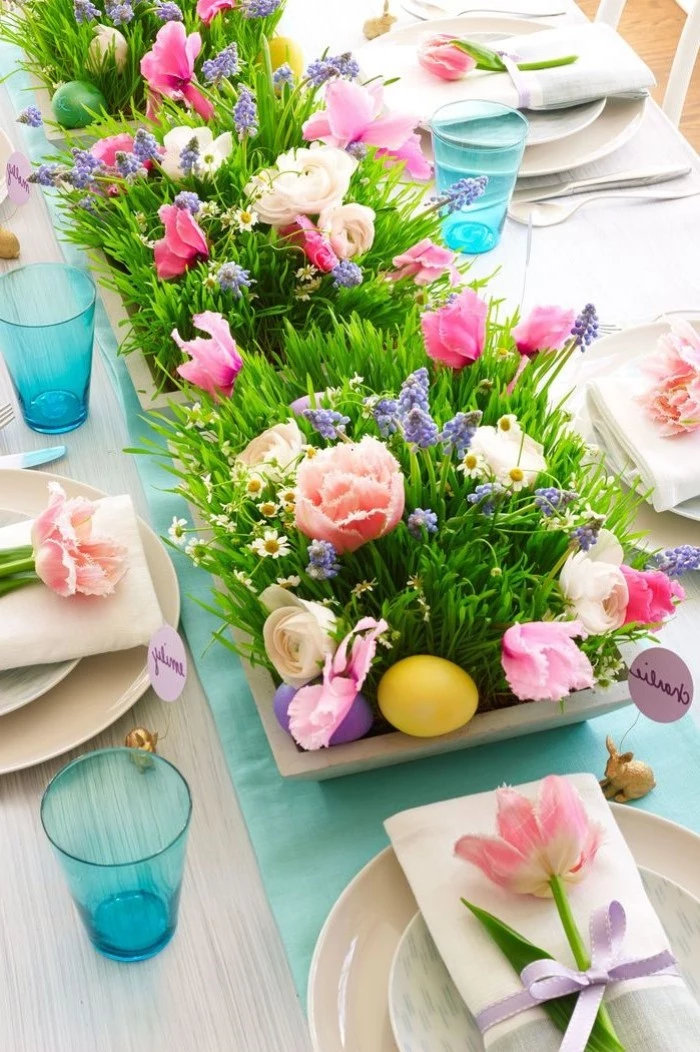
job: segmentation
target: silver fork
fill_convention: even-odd
[[[10,403],[0,405],[0,430],[11,423],[14,418],[14,411]]]

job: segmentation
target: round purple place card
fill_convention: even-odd
[[[163,701],[172,702],[178,699],[184,688],[187,675],[187,658],[184,643],[175,629],[168,625],[164,625],[154,633],[149,642],[147,665],[150,682],[155,692]]]
[[[5,178],[9,198],[16,205],[20,206],[26,204],[30,196],[31,188],[29,177],[32,173],[32,164],[28,157],[21,152],[17,151],[10,155],[6,165]]]
[[[655,722],[670,723],[682,718],[689,710],[693,699],[693,682],[691,673],[687,665],[675,652],[663,647],[650,647],[637,656],[630,667],[628,680],[631,699],[643,714]]]

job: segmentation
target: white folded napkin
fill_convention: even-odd
[[[571,65],[536,71],[521,71],[520,76],[528,89],[529,99],[525,108],[536,110],[558,109],[609,96],[640,96],[655,83],[654,75],[629,45],[610,27],[602,23],[559,26],[534,33],[487,42],[486,46],[528,62],[577,54],[579,59]],[[371,52],[363,57],[363,75],[402,78],[386,88],[386,103],[394,108],[424,116],[425,100],[434,95],[436,84],[440,87],[440,104],[468,99],[489,100],[515,108],[520,108],[518,92],[509,74],[474,70],[458,82],[440,80],[418,64],[416,41],[393,41],[388,35],[379,55],[382,68],[373,69],[374,59]]]
[[[631,362],[608,375],[590,379],[586,387],[586,406],[595,439],[608,455],[611,468],[621,473],[629,483],[641,492],[652,490],[651,501],[655,510],[661,512],[671,509],[682,502],[700,495],[700,431],[667,437],[661,436],[659,426],[651,420],[641,405],[633,397],[649,386],[649,379],[641,374],[637,365]]]
[[[518,975],[476,919],[461,903],[461,896],[493,914],[562,963],[575,968],[574,960],[552,900],[513,894],[493,885],[479,869],[453,856],[453,845],[463,834],[495,835],[496,799],[494,791],[450,800],[404,812],[391,818],[384,824],[401,866],[448,971],[472,1014],[522,989]],[[627,933],[623,950],[624,958],[644,958],[669,947],[659,920],[646,895],[636,865],[594,776],[582,773],[569,778],[583,798],[589,817],[605,827],[605,841],[583,881],[569,890],[570,902],[580,930],[587,934],[590,914],[616,898],[623,904],[627,917]],[[606,995],[614,1022],[631,1020],[619,1037],[628,1052],[682,1052],[700,1049],[700,1010],[680,978],[658,976],[610,985]],[[492,1052],[546,1052],[559,1048],[562,1036],[543,1010],[535,1007],[487,1031],[483,1043]],[[517,787],[525,796],[536,798],[539,782]],[[670,1018],[678,1023],[670,1043],[665,1042]],[[639,1031],[641,1043],[635,1043],[634,1030]]]
[[[0,670],[28,665],[49,663],[126,649],[147,644],[153,632],[164,622],[141,543],[138,524],[131,500],[127,495],[100,499],[94,518],[94,533],[112,538],[127,547],[127,569],[111,596],[83,596],[61,597],[40,582],[0,597]],[[0,528],[0,549],[29,544],[32,524],[30,520]]]

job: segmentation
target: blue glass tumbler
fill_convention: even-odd
[[[64,263],[27,264],[0,277],[0,347],[26,423],[32,430],[49,434],[72,431],[87,419],[94,335],[95,284],[87,272]]]
[[[176,768],[162,757],[138,749],[108,748],[85,754],[62,768],[48,785],[41,803],[42,825],[62,865],[74,902],[95,948],[107,957],[124,962],[143,960],[156,955],[170,940],[175,931],[192,803],[188,784]]]
[[[448,246],[468,254],[477,254],[489,251],[499,243],[510,200],[523,156],[529,123],[520,112],[498,103],[478,100],[465,100],[445,105],[437,110],[431,120],[437,194],[443,194],[460,179],[488,176],[486,192],[471,205],[446,215],[443,226],[443,235]]]

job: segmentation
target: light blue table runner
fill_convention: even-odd
[[[174,556],[183,599],[182,621],[215,722],[259,864],[264,886],[280,929],[299,994],[304,997],[312,950],[324,919],[339,894],[360,868],[387,844],[382,821],[399,810],[498,786],[529,781],[551,773],[602,772],[606,761],[605,736],[610,733],[618,741],[634,720],[636,710],[630,708],[586,724],[321,783],[287,782],[279,777],[238,659],[222,646],[209,646],[211,634],[218,622],[195,602],[209,598],[210,578],[182,556]],[[636,805],[700,831],[700,734],[692,716],[674,725],[656,725],[641,717],[624,745],[654,767],[658,788]],[[145,421],[101,303],[96,320],[98,342],[122,401],[133,447],[154,436]],[[188,516],[183,501],[166,491],[173,481],[160,463],[150,457],[136,458],[155,529],[164,535],[174,515]],[[28,151],[35,160],[52,152],[41,129],[22,129]],[[31,102],[24,75],[17,72],[7,84],[17,112]],[[15,50],[3,44],[0,48],[0,69],[6,72],[17,59]],[[63,250],[68,261],[84,265],[84,255],[68,243]],[[47,194],[49,208],[56,225],[59,217]],[[231,894],[236,895],[236,872],[231,873]]]

